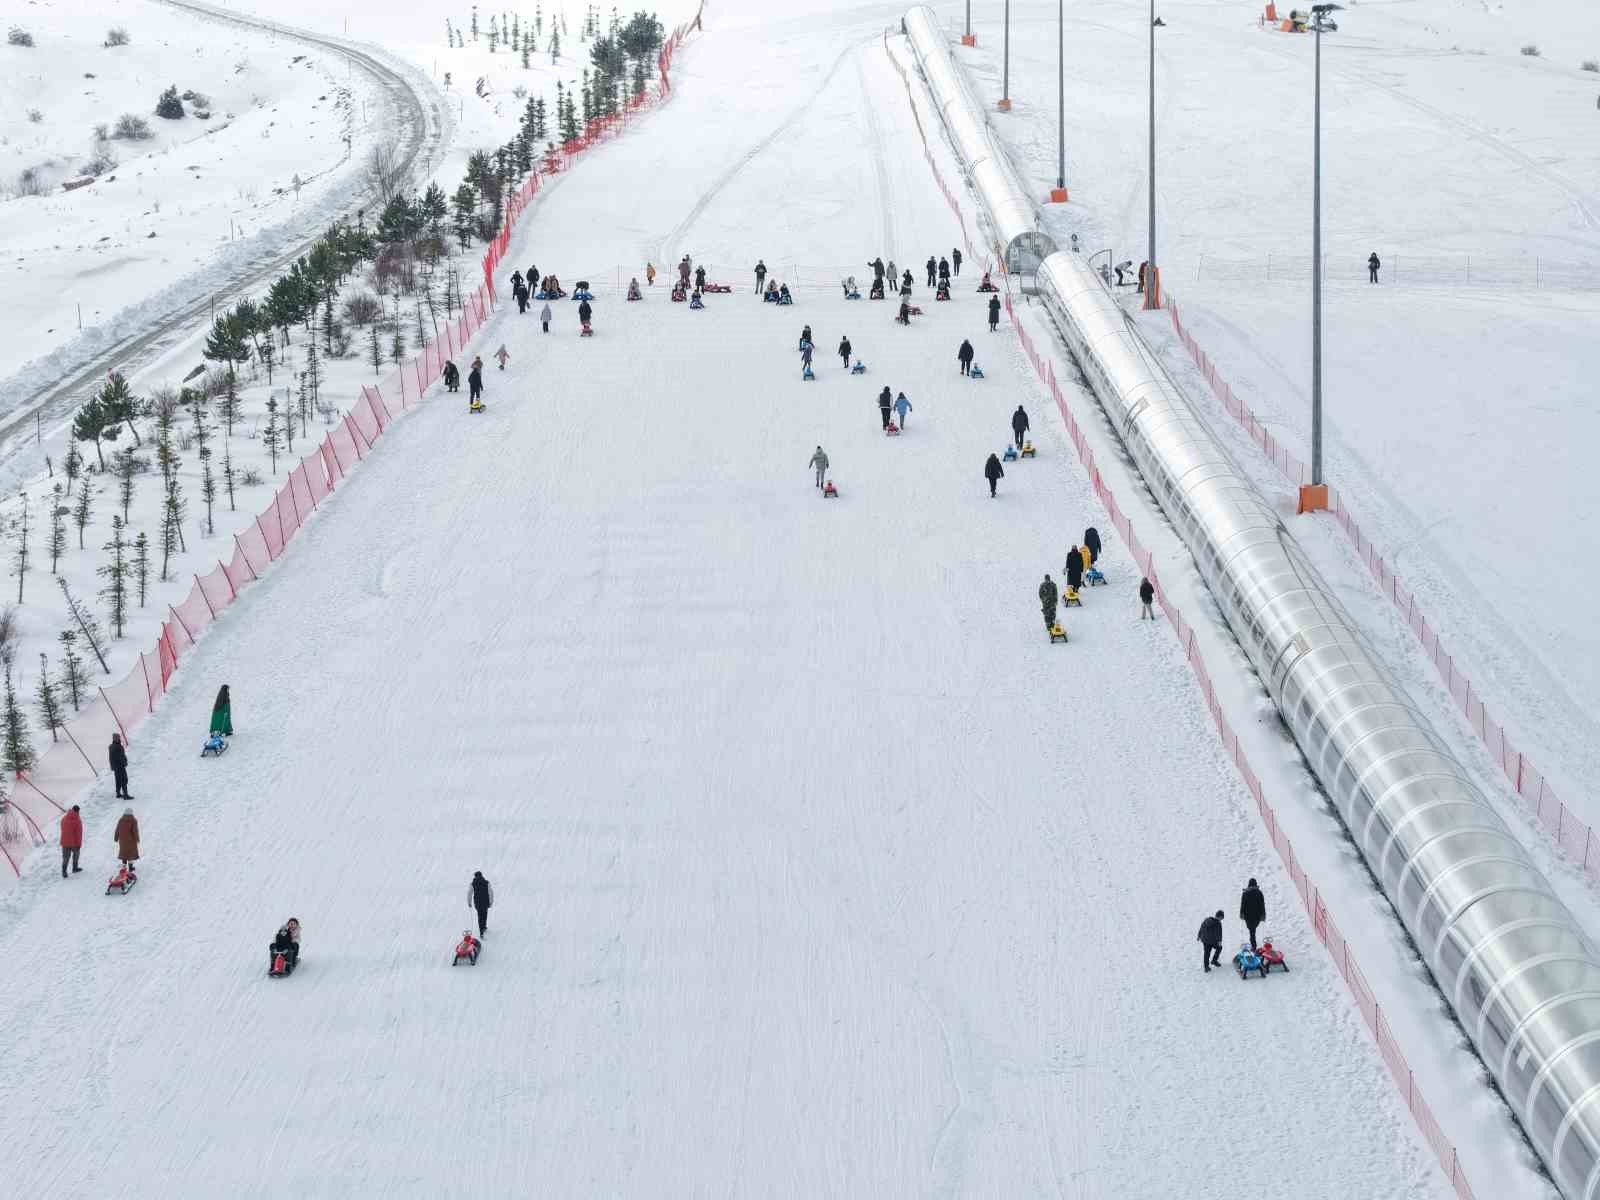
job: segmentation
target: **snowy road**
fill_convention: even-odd
[[[359,167],[350,167],[344,201],[308,208],[295,226],[270,229],[224,256],[222,260],[145,299],[138,309],[120,314],[118,328],[111,332],[92,330],[38,362],[28,363],[6,391],[19,399],[0,416],[0,481],[14,485],[40,468],[32,457],[18,463],[18,449],[30,444],[39,420],[52,426],[66,419],[85,393],[114,368],[129,375],[208,323],[218,297],[232,298],[268,283],[308,249],[335,216],[373,203],[373,194]],[[408,178],[422,178],[443,146],[445,117],[434,93],[415,71],[382,54],[346,41],[190,0],[158,0],[162,4],[191,14],[201,22],[220,22],[266,33],[340,56],[367,78],[386,110],[374,123],[389,134]],[[40,390],[33,387],[40,378],[52,381]]]
[[[807,290],[793,310],[760,305],[745,289],[692,313],[656,287],[643,305],[600,300],[593,341],[579,340],[570,302],[545,338],[532,318],[503,312],[479,344],[508,346],[511,370],[489,374],[484,416],[450,396],[405,419],[269,577],[216,625],[132,747],[146,871],[128,898],[101,896],[115,810],[107,785],[88,801],[88,873],[70,884],[38,869],[0,907],[1,1104],[26,1155],[0,1168],[8,1195],[565,1195],[1235,1197],[1243,1150],[1294,1164],[1298,1197],[1444,1197],[1447,1193],[1328,962],[1310,935],[1167,630],[1135,621],[1133,564],[1108,538],[1108,586],[1065,615],[1072,643],[1047,644],[1033,591],[1096,512],[1090,488],[1006,336],[987,334],[969,266],[951,303],[901,330],[882,306]],[[876,38],[880,16],[833,16],[816,3],[785,25],[719,28],[683,52],[674,102],[546,192],[512,254],[572,279],[564,261],[625,261],[659,245],[720,261],[830,263],[947,253],[957,233],[922,161],[901,85]],[[1255,874],[1295,973],[1262,982],[1195,973],[1194,927]],[[498,900],[479,967],[448,968],[474,868],[493,880]],[[1012,466],[992,501],[980,473],[1018,401],[1028,405],[1041,458]],[[212,692],[231,682],[239,737],[223,760],[196,758]],[[262,978],[270,932],[292,912],[305,924],[303,968],[288,982]],[[915,404],[904,437],[884,439],[872,397],[886,383]],[[820,501],[804,464],[819,441],[831,454],[841,499]],[[819,380],[802,384],[792,348],[803,321],[817,333]],[[989,379],[960,380],[953,355],[971,336]],[[830,351],[846,332],[871,372],[846,377]]]

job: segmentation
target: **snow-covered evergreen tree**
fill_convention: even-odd
[[[65,577],[58,577],[58,583],[62,591],[72,623],[75,628],[95,655],[105,673],[110,674],[101,645],[102,634],[97,622],[92,614],[72,592]]]
[[[278,420],[278,401],[274,398],[269,398],[266,403],[266,425],[262,435],[262,442],[269,452],[272,472],[276,474],[276,461],[281,440],[281,435]]]
[[[51,574],[57,574],[59,561],[66,551],[65,516],[66,516],[65,493],[61,484],[57,481],[52,488],[50,510],[50,532],[49,548],[51,559]]]
[[[61,664],[59,682],[60,689],[70,697],[75,712],[80,710],[82,697],[87,692],[88,678],[76,648],[78,633],[70,628],[57,634],[61,647]]]
[[[18,580],[17,604],[23,603],[24,580],[29,564],[31,519],[31,506],[27,494],[23,491],[20,495],[20,510],[16,528],[17,532],[17,545],[14,571]]]
[[[84,531],[92,516],[92,497],[91,482],[88,475],[84,475],[81,481],[77,498],[72,514],[74,523],[77,527],[80,550],[84,549]]]
[[[59,741],[59,730],[64,723],[64,714],[58,694],[50,675],[47,654],[40,653],[40,673],[35,692],[35,701],[40,719],[51,733],[52,741]]]
[[[141,530],[134,542],[132,567],[137,588],[139,607],[144,607],[146,603],[150,564],[149,541],[146,533]]]
[[[118,638],[122,638],[127,618],[128,580],[127,545],[124,535],[125,526],[120,516],[113,514],[112,519],[112,537],[103,547],[110,556],[109,560],[97,569],[97,574],[108,582],[99,594],[107,604],[113,635]]]
[[[0,760],[13,776],[30,770],[36,762],[27,717],[15,690],[12,652],[8,649],[3,656],[4,685],[3,728],[3,737],[0,741]]]

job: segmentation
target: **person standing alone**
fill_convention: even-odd
[[[63,878],[67,878],[70,859],[71,871],[75,873],[81,870],[78,862],[83,838],[83,828],[79,805],[73,805],[71,809],[62,816],[60,824],[60,840],[62,852],[61,874]]]
[[[984,473],[989,485],[991,498],[995,498],[998,480],[1004,476],[1004,472],[997,454],[991,453],[986,462]]]
[[[1379,282],[1379,272],[1381,265],[1379,257],[1374,250],[1369,256],[1367,263],[1369,274],[1369,283],[1376,284]]]
[[[127,800],[133,799],[128,791],[127,756],[119,734],[113,733],[108,752],[109,764],[114,775],[115,789],[115,797]]]
[[[1251,950],[1257,949],[1257,927],[1264,922],[1266,915],[1264,896],[1257,884],[1257,880],[1251,877],[1241,895],[1239,919],[1247,926]]]
[[[493,895],[492,886],[480,871],[476,871],[469,886],[469,906],[476,911],[480,936],[486,933],[488,911],[493,903]]]
[[[1220,957],[1222,946],[1223,927],[1222,923],[1224,915],[1221,909],[1213,915],[1202,920],[1197,937],[1202,946],[1202,960],[1204,969],[1208,974],[1212,967],[1221,965]]]

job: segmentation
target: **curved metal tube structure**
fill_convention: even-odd
[[[1036,207],[1028,198],[1008,154],[992,134],[963,71],[956,65],[931,11],[923,6],[908,11],[903,23],[923,75],[968,181],[986,201],[986,217],[1008,272],[1034,274],[1045,257],[1057,251],[1052,239],[1038,228]]]
[[[1146,480],[1193,554],[1219,606],[1450,1005],[1562,1192],[1570,1200],[1600,1199],[1600,954],[1450,749],[1390,673],[1261,494],[1246,480],[1154,356],[1101,280],[1071,253],[1053,253],[1037,269],[1038,292]],[[959,71],[929,10],[918,8],[906,17],[906,27],[929,82]],[[1016,228],[1018,211],[1032,205],[1010,170],[972,175],[978,196],[1001,228]],[[967,88],[946,85],[939,99],[952,140],[963,155],[985,117]],[[985,132],[980,148],[998,149]]]

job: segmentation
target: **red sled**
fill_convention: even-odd
[[[471,965],[475,965],[481,950],[482,943],[479,939],[473,936],[466,931],[455,949],[452,966],[458,965],[464,960]]]
[[[885,426],[884,431],[887,436],[897,436],[902,432],[895,422],[891,421]]]
[[[701,289],[702,293],[711,293],[724,294],[731,293],[732,289],[730,285],[717,283],[707,283]]]
[[[124,864],[108,883],[105,894],[109,895],[115,890],[125,895],[137,882],[137,877],[135,871],[130,865]]]
[[[585,337],[593,337],[593,331],[592,326],[586,322],[582,324],[580,336]]]
[[[1262,961],[1262,971],[1263,975],[1270,971],[1273,967],[1278,967],[1288,973],[1288,968],[1283,953],[1275,949],[1270,941],[1263,941],[1258,950],[1258,954]]]
[[[829,480],[827,480],[823,489],[823,494],[824,498],[838,498],[838,492],[833,482]]]

